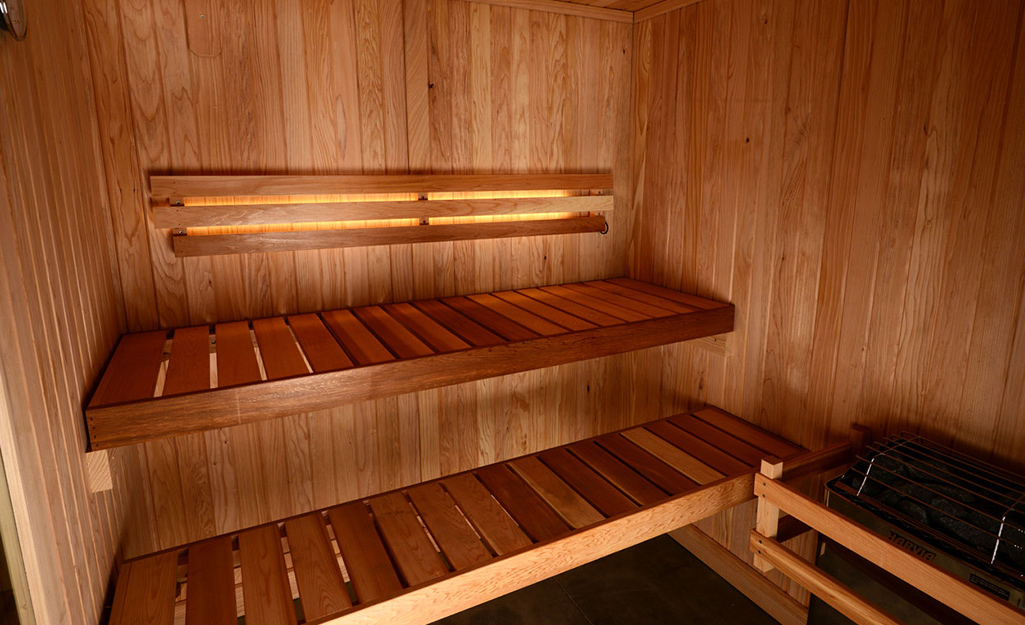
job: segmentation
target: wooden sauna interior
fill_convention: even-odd
[[[821,449],[860,423],[883,435],[909,429],[1012,470],[1025,470],[1025,8],[1022,0],[240,0],[25,0],[28,38],[0,37],[0,448],[9,491],[2,537],[23,622],[93,624],[107,619],[121,561],[714,405],[808,449]],[[706,337],[266,419],[90,448],[85,409],[122,334],[623,277],[734,306],[733,330]],[[178,257],[151,209],[151,175],[442,174],[611,174],[608,234],[582,233]],[[751,501],[696,524],[717,545],[706,557],[751,559],[747,542],[756,509]],[[767,579],[802,605],[808,593],[775,571]],[[794,548],[810,557],[814,543],[805,536]]]

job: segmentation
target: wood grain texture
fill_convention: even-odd
[[[318,512],[286,521],[285,526],[291,557],[304,614],[307,620],[313,620],[351,606],[351,601],[328,534],[323,515]]]
[[[0,128],[0,361],[4,372],[0,390],[0,443],[7,491],[0,506],[3,516],[2,538],[16,598],[12,605],[21,623],[98,623],[102,618],[122,536],[132,521],[133,498],[127,494],[142,482],[139,472],[128,475],[123,469],[126,453],[108,454],[113,490],[90,493],[87,447],[80,415],[98,381],[97,373],[110,356],[126,321],[113,256],[141,243],[145,247],[145,234],[131,223],[111,224],[109,206],[139,192],[137,187],[117,187],[119,171],[105,171],[105,159],[133,153],[131,133],[126,131],[122,85],[107,84],[120,60],[120,40],[94,51],[88,44],[96,35],[119,30],[116,15],[105,2],[66,3],[46,1],[24,7],[31,36],[21,43],[7,38],[0,47],[0,107],[5,113]],[[99,122],[98,109],[109,99],[119,111]],[[92,59],[111,53],[93,73]],[[118,246],[113,243],[115,229],[126,234]]]
[[[181,5],[151,0],[111,3],[91,0],[109,20],[94,19],[89,45],[100,117],[117,256],[116,284],[128,292],[125,318],[131,331],[196,325],[526,287],[623,275],[632,204],[628,200],[631,24],[507,6],[439,0],[309,2],[269,9],[259,3],[229,3],[208,30],[221,49],[218,56],[199,56],[189,49],[191,35]],[[383,491],[390,488],[650,419],[652,414],[608,407],[624,402],[605,380],[629,368],[625,356],[565,366],[542,375],[522,374],[288,417],[289,428],[261,424],[182,437],[164,454],[131,454],[125,472],[138,477],[124,547],[126,557],[168,547],[186,534],[191,540]],[[146,192],[152,175],[404,175],[413,174],[583,174],[614,179],[609,235],[561,235],[562,242],[525,238],[183,258],[174,257],[169,231],[155,228]],[[449,319],[423,312],[468,343],[487,344],[491,337],[470,325],[447,326]],[[548,428],[540,405],[558,396],[566,410]],[[154,504],[181,512],[172,516],[154,515]],[[271,205],[282,197],[264,196],[257,201]],[[530,131],[551,123],[553,133]]]
[[[358,221],[381,219],[409,219],[557,213],[605,212],[615,209],[612,196],[570,196],[564,197],[473,199],[468,200],[394,201],[319,203],[308,202],[287,204],[246,205],[153,206],[154,226],[162,228],[183,229],[193,227],[289,224],[312,222]]]
[[[1021,470],[1025,441],[1013,414],[1022,412],[1025,395],[1018,391],[1025,356],[1020,337],[1023,253],[1009,241],[1023,237],[1022,213],[999,198],[1020,197],[1022,164],[1020,108],[1023,96],[1021,2],[945,2],[942,13],[927,2],[706,0],[636,23],[634,111],[635,220],[629,276],[733,302],[738,308],[737,326],[723,355],[673,346],[645,364],[649,376],[659,375],[658,405],[711,403],[812,448],[843,436],[852,422],[864,422],[881,435],[902,430],[920,431],[961,449]],[[746,561],[747,527],[726,528],[725,515],[712,524],[716,539]]]
[[[460,224],[435,224],[424,226],[397,226],[324,230],[282,231],[234,234],[180,235],[173,238],[174,254],[178,257],[187,257],[315,250],[330,248],[342,248],[449,242],[459,241],[591,233],[600,233],[606,229],[606,218],[601,216],[588,216],[563,219],[540,219],[524,221]]]
[[[474,174],[346,175],[300,176],[260,175],[232,176],[151,176],[149,180],[151,195],[154,199],[175,199],[254,196],[417,193],[439,193],[497,191],[611,189],[614,177],[610,174]]]
[[[242,584],[244,599],[246,622],[261,625],[293,624],[297,622],[282,546],[279,527],[273,524],[242,532],[239,536],[239,556],[242,569],[249,573],[243,575]]]
[[[359,364],[373,365],[311,375],[262,381],[247,321],[217,325],[219,387],[200,394],[170,396],[144,401],[90,408],[87,412],[91,444],[97,448],[276,418],[351,403],[619,353],[726,331],[732,327],[733,308],[725,304],[719,308],[572,333],[488,294],[489,300],[462,300],[497,315],[498,308],[510,307],[538,330],[543,323],[559,334],[452,353],[432,354],[430,348],[376,306],[323,313],[323,319]],[[504,316],[499,316],[507,325],[524,328]],[[279,365],[270,365],[266,370],[270,376]],[[495,306],[494,310],[476,302],[482,301]]]
[[[188,602],[186,606],[186,625],[198,625],[206,623],[213,625],[229,625],[237,622],[235,588],[234,559],[231,539],[227,537],[219,537],[190,547],[188,554]]]
[[[671,531],[669,535],[720,576],[743,593],[782,625],[806,625],[808,618],[808,608],[797,601],[760,573],[754,570],[745,562],[695,526],[691,525]]]
[[[748,497],[744,489],[748,488],[749,477],[736,477],[688,494],[673,498],[663,504],[586,529],[526,551],[496,560],[491,564],[412,591],[390,601],[376,604],[339,617],[338,623],[415,623],[426,624],[612,553],[708,515],[714,510],[741,502]]]
[[[776,540],[752,531],[751,538],[751,549],[763,560],[771,566],[778,567],[785,575],[799,583],[839,612],[859,625],[898,625],[902,623],[876,606],[832,576],[812,565]]]
[[[754,489],[756,495],[876,565],[886,569],[910,584],[924,591],[975,622],[1006,624],[1019,623],[1023,617],[1023,611],[1006,602],[978,590],[974,585],[938,567],[894,546],[884,537],[819,504],[796,490],[765,475],[758,475],[755,479]],[[794,558],[783,551],[770,549],[767,555],[774,556],[794,570]],[[769,538],[752,530],[751,547],[756,549]]]
[[[496,570],[486,584],[499,593],[520,587],[523,575],[538,581],[563,570],[563,556],[549,548],[572,538],[586,536],[590,542],[571,542],[575,555],[589,561],[618,546],[664,531],[669,521],[687,522],[751,499],[754,468],[745,466],[738,473],[675,496],[665,493],[641,508],[618,496],[625,507],[609,516],[589,506],[588,499],[600,507],[615,503],[617,492],[562,446],[386,493],[328,509],[335,542],[360,598],[355,607],[347,605],[325,614],[317,600],[326,577],[334,577],[335,593],[342,589],[322,510],[284,520],[287,537],[283,541],[277,520],[239,533],[240,575],[247,619],[261,620],[275,613],[278,620],[292,620],[275,588],[288,588],[280,546],[287,540],[297,583],[292,592],[308,610],[312,622],[339,622],[339,618],[362,620],[358,613],[365,610],[393,612],[395,602],[405,609],[404,595],[448,584],[467,575],[477,581],[484,571]],[[431,614],[446,614],[465,604],[467,594],[475,601],[483,600],[474,587],[460,583],[460,597],[438,596],[439,606],[430,601]],[[126,568],[165,566],[174,572],[178,549],[127,561]],[[176,605],[173,594],[151,601],[150,612],[189,610],[187,592]],[[137,603],[130,576],[125,576],[117,590],[119,609]],[[219,551],[230,556],[232,533],[219,540],[185,546],[186,551],[220,545]],[[503,544],[493,558],[469,524],[483,529],[485,540]],[[622,536],[607,545],[605,535],[590,532],[606,526],[617,526]],[[533,545],[513,522],[513,517],[539,540]],[[511,574],[502,566],[509,560],[517,560],[523,566]],[[149,580],[137,588],[140,597],[152,593]],[[685,502],[693,509],[669,511],[667,507]],[[188,589],[191,574],[204,574],[193,566],[183,581]],[[233,600],[237,594],[230,587],[224,595]],[[404,616],[420,617],[424,607]],[[652,429],[667,419],[647,424]],[[645,524],[629,522],[639,516]],[[605,484],[605,493],[594,485]]]

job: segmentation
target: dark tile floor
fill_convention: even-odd
[[[513,625],[540,624],[563,625],[650,625],[671,624],[717,625],[721,624],[774,625],[775,621],[668,536],[663,536],[437,622],[435,625]]]

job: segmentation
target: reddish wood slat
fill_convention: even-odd
[[[541,497],[527,486],[524,482],[507,467],[503,465],[492,465],[478,470],[477,475],[486,487],[534,541],[541,541],[551,539],[567,532],[570,528],[565,521],[557,515]]]
[[[509,462],[509,466],[514,469],[534,491],[541,495],[572,528],[579,528],[599,522],[605,518],[599,511],[592,506],[578,493],[562,480],[535,456],[529,456]]]
[[[432,482],[408,490],[407,494],[442,551],[455,569],[459,570],[488,561],[491,557],[484,545],[457,508],[453,500],[438,483]]]
[[[722,478],[722,473],[702,462],[689,453],[679,448],[653,433],[652,431],[644,427],[623,431],[623,436],[662,460],[691,479],[701,484],[707,484]]]
[[[176,593],[176,582],[178,553],[173,550],[126,563],[122,568],[110,621],[111,625],[172,625],[174,618],[174,601]]]
[[[368,502],[383,536],[400,570],[408,585],[417,585],[447,574],[449,570],[426,534],[404,495],[400,493],[393,493],[372,498]]]
[[[647,505],[665,498],[667,493],[639,473],[634,470],[593,441],[584,441],[570,446],[570,451],[641,505]]]
[[[406,326],[433,350],[440,353],[456,351],[469,348],[469,344],[410,304],[406,303],[384,305],[386,312]]]
[[[694,416],[761,449],[769,455],[784,459],[801,452],[801,448],[735,416],[714,408],[707,408],[693,414]]]
[[[640,291],[631,289],[606,281],[593,281],[582,283],[587,286],[609,292],[628,299],[638,301],[662,309],[679,314],[685,314],[693,312],[700,309],[693,306],[689,306],[675,301]]]
[[[605,516],[613,516],[636,509],[637,505],[615,487],[564,448],[540,453],[538,457],[556,474]]]
[[[634,512],[649,514],[673,494],[694,493],[698,503],[704,495],[718,501],[694,510],[673,510],[657,524],[661,531],[721,507],[740,503],[750,497],[750,483],[741,479],[754,469],[674,423],[689,421],[684,415],[523,457],[338,506],[327,512],[357,599],[352,600],[330,540],[330,531],[320,510],[284,521],[299,599],[306,622],[328,621],[350,609],[378,611],[381,602],[399,598],[406,592],[433,593],[424,586],[440,580],[466,579],[453,573],[487,576],[481,568],[493,561],[493,555],[523,557],[530,567],[552,565],[545,557],[566,558],[560,547],[537,559],[523,551],[547,548],[540,543],[577,536],[583,545],[592,534],[573,531],[577,528],[599,529],[606,520],[622,521]],[[279,527],[271,524],[238,533],[244,610],[247,623],[296,623],[296,606],[292,598]],[[225,625],[235,619],[235,593],[231,535],[188,546],[186,625],[208,622]],[[169,552],[126,563],[113,605],[114,624],[155,622],[170,625],[174,612],[177,553]],[[700,482],[722,475],[720,471],[737,470],[705,491],[682,473],[689,472]]]
[[[300,350],[284,319],[280,318],[253,320],[253,330],[256,336],[267,377],[271,380],[286,378],[309,373]]]
[[[551,336],[565,333],[568,330],[541,317],[509,303],[490,294],[470,295],[469,299],[490,309],[497,313],[542,336]]]
[[[286,521],[285,526],[294,572],[306,621],[323,617],[351,606],[351,601],[329,537],[323,516],[319,511]]]
[[[530,539],[486,488],[471,474],[460,474],[441,481],[444,486],[491,549],[499,556],[532,545]]]
[[[744,463],[721,450],[691,434],[667,422],[661,421],[650,425],[647,429],[656,434],[661,438],[686,451],[692,456],[725,475],[735,475],[752,470],[753,466]]]
[[[572,284],[565,287],[582,293],[601,301],[607,305],[615,305],[625,309],[633,311],[651,318],[659,318],[674,315],[674,311],[661,307],[651,305],[636,299],[623,297],[606,289],[595,288],[586,284]]]
[[[624,324],[623,320],[565,298],[556,296],[552,293],[539,289],[525,289],[518,292],[526,296],[575,316],[586,320],[596,325],[605,327]]]
[[[613,434],[597,438],[597,443],[655,484],[667,492],[674,495],[696,488],[698,484],[659,459],[624,438],[619,434]]]
[[[388,314],[381,308],[376,306],[353,309],[353,313],[369,328],[370,328],[387,347],[400,358],[415,358],[429,355],[434,352],[417,337]]]
[[[642,321],[651,318],[635,311],[605,302],[592,296],[588,293],[568,288],[568,286],[550,286],[541,288],[540,290],[574,302],[582,306],[586,306],[609,316],[614,317],[626,322]]]
[[[257,361],[248,322],[236,322],[215,325],[216,354],[219,388],[261,381],[259,366]]]
[[[239,534],[239,548],[242,573],[242,584],[246,625],[276,625],[297,624],[297,619],[290,588],[278,525],[271,524],[244,531]]]
[[[353,314],[351,310],[338,310],[322,313],[322,318],[334,336],[358,365],[369,365],[396,360],[392,354]]]
[[[494,296],[544,319],[548,320],[564,328],[574,331],[587,330],[598,326],[592,323],[514,291],[494,292]]]
[[[433,319],[475,347],[495,345],[505,342],[502,337],[495,334],[455,309],[437,300],[424,300],[413,302],[413,306],[424,312]]]
[[[289,317],[288,322],[314,372],[318,373],[349,368],[353,366],[352,362],[316,313]]]
[[[363,502],[353,502],[329,509],[328,515],[345,565],[359,602],[365,602],[381,598],[402,591],[402,585],[371,518],[369,510]]]
[[[674,301],[689,306],[704,310],[713,309],[723,306],[725,304],[690,294],[668,289],[651,284],[626,278],[609,279],[606,282],[641,292],[646,293]]]
[[[167,338],[167,333],[163,331],[124,335],[120,341],[91,402],[92,406],[101,406],[153,397],[163,356],[163,351]]]
[[[467,298],[462,297],[444,298],[443,302],[492,332],[502,337],[508,341],[518,341],[537,338],[538,334],[499,314],[493,310]]]
[[[237,625],[234,567],[234,562],[231,537],[223,536],[195,544],[188,549],[188,580],[186,610],[186,625]]]
[[[210,389],[210,357],[211,339],[208,325],[187,328],[182,328],[174,331],[170,356],[162,396],[166,396]]]
[[[756,468],[760,467],[760,461],[767,456],[764,451],[732,435],[690,415],[683,415],[668,419],[671,423],[712,444],[734,457],[751,466]]]

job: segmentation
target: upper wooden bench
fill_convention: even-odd
[[[794,479],[850,459],[850,441],[812,454],[719,409],[708,408],[336,506],[128,561],[120,569],[110,625],[235,625],[244,615],[246,625],[295,625],[299,623],[378,624],[424,624],[605,556],[754,498],[753,478],[763,457],[783,458],[783,479]]]
[[[734,306],[623,278],[376,306],[123,335],[85,412],[92,450],[317,410],[350,403],[573,362],[724,333],[733,330]]]

